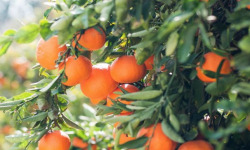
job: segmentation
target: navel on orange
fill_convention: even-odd
[[[59,69],[61,69],[65,68],[65,74],[67,77],[67,81],[65,82],[61,82],[65,85],[69,86],[73,86],[79,83],[80,83],[80,81],[88,79],[91,73],[92,69],[92,65],[89,59],[83,56],[79,56],[77,59],[75,56],[69,56],[67,59],[65,64],[64,65],[60,65]]]
[[[146,68],[144,64],[142,65],[138,65],[136,60],[135,56],[131,56],[125,55],[115,59],[111,65],[110,71],[112,78],[116,81],[120,83],[131,83],[136,82],[140,80],[145,76],[146,72]]]
[[[87,50],[92,51],[97,50],[101,48],[102,48],[106,41],[106,37],[105,33],[101,27],[95,26],[97,27],[92,27],[86,30],[85,31],[83,34],[78,33],[75,38],[74,38],[72,42],[72,46],[75,47],[75,46],[81,51]],[[81,46],[77,46],[75,41],[78,41],[78,44]],[[82,47],[84,48],[81,48]]]
[[[223,63],[222,67],[220,71],[220,74],[230,74],[231,72],[230,62],[228,58],[218,55],[217,54],[213,52],[209,52],[204,55],[205,61],[200,68],[200,66],[198,66],[196,67],[197,73],[198,78],[202,81],[205,82],[215,82],[216,80],[215,78],[211,78],[207,76],[203,73],[203,70],[207,70],[211,71],[216,72],[222,60],[226,60]]]
[[[54,36],[52,37],[46,41],[45,41],[42,39],[39,41],[37,47],[36,52],[36,56],[37,60],[42,67],[48,69],[48,70],[52,70],[56,68],[56,61],[59,57],[59,55],[64,53],[67,49],[66,45],[60,46],[58,42],[58,37],[56,36]]]

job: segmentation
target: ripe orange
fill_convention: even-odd
[[[248,122],[250,120],[250,116],[247,116],[246,119]],[[250,131],[250,124],[248,124],[247,127],[248,131]]]
[[[154,65],[154,55],[151,56],[146,60],[144,62],[145,65],[147,70],[152,70]]]
[[[14,132],[14,128],[13,127],[9,125],[7,125],[3,126],[0,130],[0,134],[8,135],[13,133]]]
[[[6,81],[6,80],[2,72],[0,72],[0,87],[4,85]]]
[[[13,60],[11,66],[12,64],[12,67],[15,71],[21,78],[26,79],[28,69],[30,65],[30,62],[24,57],[20,57],[20,58]]]
[[[211,144],[203,140],[196,140],[192,141],[186,142],[179,147],[178,150],[212,150],[214,149]]]
[[[106,100],[106,96],[104,97],[94,98],[90,98],[90,102],[93,104],[97,104],[101,101]]]
[[[121,92],[122,94],[122,90],[119,88],[115,89],[112,93],[109,94],[107,100],[107,104],[105,105],[110,106],[113,104],[111,100],[111,99],[114,100],[121,95],[119,94],[114,94],[117,92]],[[131,93],[139,91],[140,90],[136,87],[132,85],[128,84],[123,84],[119,86],[128,92]],[[131,102],[132,101],[120,100],[119,98],[119,101],[125,104],[130,104]],[[123,111],[120,113],[127,113],[127,111]]]
[[[145,59],[144,63],[146,67],[146,70],[152,70],[154,66],[154,55],[150,56],[146,61]],[[161,71],[163,72],[167,71],[165,69],[165,67],[163,64],[161,67]]]
[[[69,150],[70,146],[71,145],[69,136],[65,133],[61,131],[56,131],[48,133],[42,137],[38,143],[38,146],[39,150]]]
[[[116,81],[120,83],[131,83],[136,82],[140,80],[145,76],[146,72],[146,68],[144,64],[142,65],[138,65],[136,60],[135,56],[131,56],[125,55],[115,59],[111,65],[110,71],[112,78]]]
[[[86,80],[90,76],[92,68],[92,65],[89,59],[83,56],[79,56],[78,58],[75,58],[75,56],[69,56],[66,61],[66,66],[64,65],[60,65],[59,69],[61,69],[65,68],[65,74],[67,77],[67,81],[65,82],[61,82],[65,85],[69,86],[73,86],[79,83],[81,82],[79,81]]]
[[[45,41],[42,39],[39,41],[37,47],[36,52],[36,56],[37,60],[43,68],[45,68],[49,70],[55,69],[56,68],[56,64],[55,62],[58,58],[59,55],[66,51],[67,48],[66,45],[60,46],[58,43],[58,37],[56,36],[54,36],[49,39],[50,40]]]
[[[105,33],[101,27],[92,27],[88,29],[82,34],[78,33],[75,38],[74,38],[72,42],[72,46],[75,47],[75,46],[81,51],[87,50],[92,51],[97,50],[101,48],[102,48],[106,41],[106,37]],[[78,40],[78,44],[85,48],[86,49],[83,49],[78,46],[76,46],[75,40]]]
[[[83,94],[93,100],[94,104],[98,103],[100,100],[105,99],[106,99],[107,95],[117,88],[118,84],[118,83],[111,78],[110,71],[110,67],[109,65],[104,63],[99,63],[101,64],[93,65],[92,67],[92,71],[89,78],[88,79],[83,81],[80,83]]]
[[[151,137],[152,136],[150,143],[149,142],[149,141],[145,144],[148,145],[150,146],[145,148],[147,149],[145,150],[175,150],[177,143],[168,138],[163,132],[160,124],[159,122],[156,126],[155,131],[154,129],[154,125],[151,126],[147,128],[142,128],[138,133],[138,137],[143,136],[143,135],[147,137]],[[154,134],[153,132],[154,130]],[[152,135],[153,133],[153,137]]]
[[[83,140],[77,137],[74,137],[72,143],[73,146],[75,147],[82,148],[83,149],[88,147],[88,143],[84,142],[83,141]]]
[[[204,82],[215,82],[216,80],[215,78],[211,78],[207,76],[203,73],[203,70],[207,70],[211,71],[216,72],[218,68],[221,61],[224,60],[225,60],[220,71],[220,74],[229,74],[231,72],[230,63],[229,59],[227,57],[223,57],[212,52],[211,52],[204,54],[205,61],[200,68],[200,66],[198,66],[196,67],[197,73],[198,78]]]

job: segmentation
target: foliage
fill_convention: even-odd
[[[119,122],[119,132],[135,136],[140,128],[161,122],[164,133],[174,141],[181,143],[195,139],[200,133],[218,149],[249,149],[249,132],[245,128],[250,122],[244,118],[250,115],[250,83],[250,52],[249,45],[250,37],[249,33],[250,27],[250,10],[246,8],[250,4],[249,0],[242,0],[238,2],[234,0],[212,0],[208,1],[188,0],[177,1],[173,0],[92,0],[65,0],[63,1],[45,3],[51,7],[45,13],[39,24],[31,24],[24,26],[17,31],[7,30],[0,38],[0,55],[5,54],[12,42],[23,43],[28,43],[32,41],[40,34],[42,38],[48,39],[53,35],[58,35],[60,44],[68,44],[68,52],[74,55],[86,54],[70,45],[75,33],[96,26],[101,26],[105,31],[107,36],[105,48],[93,53],[92,60],[95,63],[104,61],[109,63],[113,61],[115,57],[136,52],[135,56],[138,64],[142,64],[148,58],[154,54],[154,69],[148,72],[147,76],[141,81],[133,84],[143,90],[139,92],[122,94],[119,98],[133,101],[128,106],[116,100],[111,108],[101,103],[97,105],[97,116],[113,113],[114,115],[106,116],[105,121],[101,120],[96,125],[107,125],[104,123],[112,123]],[[82,130],[84,126],[72,121],[65,115],[69,102],[66,93],[67,87],[61,84],[65,72],[61,71],[57,77],[44,69],[36,66],[43,79],[33,84],[33,88],[21,94],[8,99],[1,98],[0,110],[10,113],[16,121],[23,123],[27,122],[33,125],[30,134],[22,136],[18,135],[16,142],[26,140],[37,142],[40,138],[52,128],[72,127]],[[211,51],[222,56],[228,56],[232,58],[231,64],[234,71],[229,75],[220,75],[220,66],[217,72],[205,71],[206,76],[216,77],[217,81],[213,83],[203,83],[197,78],[195,69],[199,63],[204,62],[203,55]],[[134,147],[141,146],[146,142],[145,138],[140,138],[123,145],[118,146],[119,136],[115,140],[115,149],[122,148],[133,145]],[[53,11],[59,12],[61,17],[50,19],[49,15]],[[34,111],[28,111],[27,106],[33,105],[38,103],[38,109]],[[122,110],[131,111],[134,113],[126,116],[118,116]],[[159,69],[164,65],[166,72]],[[148,82],[152,85],[147,86]]]

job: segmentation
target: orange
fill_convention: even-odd
[[[109,94],[107,100],[107,104],[105,105],[110,106],[113,104],[111,100],[111,99],[114,100],[121,95],[116,93],[117,92],[121,92],[122,94],[122,90],[119,88],[115,89],[112,93]],[[132,85],[128,84],[123,84],[119,86],[128,92],[131,93],[139,91],[140,90],[136,87]],[[120,100],[119,98],[119,101],[125,104],[130,104],[131,102],[132,101]],[[128,111],[123,111],[120,113],[125,113]]]
[[[154,129],[154,125],[151,126],[147,128],[142,128],[138,133],[138,137],[144,136],[148,137],[152,137],[149,144],[149,139],[148,141],[145,145],[150,146],[145,148],[147,149],[145,150],[175,150],[177,143],[173,141],[169,138],[163,133],[162,128],[160,123],[158,123],[155,128],[155,131]],[[154,134],[153,132],[154,130]],[[153,136],[152,135],[153,133]]]
[[[77,59],[75,56],[69,56],[66,61],[65,65],[60,65],[59,69],[61,69],[65,68],[65,74],[67,77],[67,81],[65,82],[61,82],[65,85],[69,86],[73,86],[79,83],[81,82],[79,81],[85,80],[89,77],[91,73],[92,67],[91,61],[87,58],[83,56],[79,56]]]
[[[77,137],[74,137],[72,143],[72,144],[74,147],[83,148],[81,149],[86,148],[88,147],[88,143],[84,142],[83,141],[83,140]]]
[[[248,131],[250,131],[250,124],[248,124],[247,127]],[[250,116],[247,116],[246,119],[248,121],[250,121]]]
[[[101,101],[106,100],[106,96],[104,97],[94,98],[90,98],[90,102],[93,104],[97,104]]]
[[[146,60],[144,62],[145,65],[147,70],[152,70],[154,65],[154,55],[151,56]]]
[[[0,87],[4,85],[6,81],[6,80],[2,72],[0,72]]]
[[[20,57],[20,58],[13,60],[11,65],[12,65],[13,68],[17,74],[17,76],[18,74],[21,78],[26,79],[28,68],[29,70],[30,62],[24,57]]]
[[[14,128],[13,127],[9,125],[4,125],[6,126],[2,127],[0,134],[1,133],[5,135],[8,135],[13,133],[14,132]]]
[[[212,150],[214,149],[211,144],[203,140],[196,140],[192,141],[186,142],[179,147],[178,150]]]
[[[205,82],[215,82],[216,80],[215,78],[211,78],[207,76],[203,73],[203,70],[207,70],[211,71],[216,72],[222,60],[226,60],[223,63],[222,67],[220,71],[220,74],[230,74],[231,72],[230,62],[228,58],[218,55],[217,54],[213,52],[209,52],[204,55],[205,61],[200,68],[200,66],[198,66],[196,67],[197,73],[198,78],[202,81]]]
[[[37,47],[36,52],[36,56],[37,60],[43,68],[45,68],[49,70],[52,70],[56,68],[56,60],[57,60],[59,55],[64,53],[66,51],[67,47],[65,45],[61,46],[58,43],[58,37],[56,36],[54,36],[49,39],[50,40],[45,41],[42,39],[39,41]]]
[[[97,145],[96,144],[92,144],[91,146],[91,150],[97,150]]]
[[[69,136],[65,133],[61,131],[53,131],[55,132],[50,132],[43,136],[38,143],[38,146],[39,150],[69,150],[70,146],[71,145]]]
[[[118,84],[118,83],[111,78],[110,71],[110,67],[109,65],[104,63],[99,63],[101,64],[93,65],[92,67],[92,71],[89,78],[88,79],[83,81],[80,83],[83,94],[93,100],[94,104],[99,103],[102,99],[106,99],[107,95],[117,88]]]
[[[136,82],[140,80],[145,76],[146,72],[146,68],[144,64],[142,65],[138,65],[136,60],[135,56],[131,56],[125,55],[115,59],[111,65],[110,73],[111,73],[112,78],[116,81],[120,83],[131,83]]]
[[[146,61],[145,59],[144,63],[146,67],[146,70],[152,70],[154,66],[154,55],[150,56]],[[168,70],[165,70],[165,66],[163,64],[161,67],[161,71],[165,72],[166,71]]]
[[[101,27],[92,27],[88,29],[82,34],[78,33],[75,38],[74,38],[72,42],[72,46],[75,47],[75,46],[81,51],[87,50],[92,51],[97,50],[101,48],[102,48],[106,41],[106,37],[105,33]],[[75,40],[78,40],[78,44],[82,47],[76,46]],[[84,47],[84,49],[80,48],[83,47]]]
[[[126,134],[122,133],[120,137],[119,142],[120,145],[132,140],[135,140],[137,138],[135,137],[131,137]],[[113,137],[115,140],[116,137],[115,128],[113,131]]]
[[[250,5],[248,5],[246,6],[249,11],[250,9]]]

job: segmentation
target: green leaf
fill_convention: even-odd
[[[236,84],[231,88],[231,92],[234,93],[239,93],[243,94],[250,95],[250,83],[242,82]]]
[[[160,28],[158,31],[157,39],[160,40],[162,40],[166,38],[169,34],[170,33],[176,29],[180,26],[184,24],[184,22],[186,22],[193,14],[193,12],[176,12],[178,13],[173,13],[171,14]]]
[[[23,100],[18,100],[14,101],[11,101],[3,103],[0,103],[0,106],[14,106],[19,104],[25,101]]]
[[[206,46],[206,47],[211,48],[212,48],[209,38],[208,34],[203,24],[202,23],[198,23],[200,24],[198,25],[201,33],[202,40]]]
[[[142,91],[133,93],[129,93],[119,96],[119,98],[126,100],[148,100],[156,98],[162,95],[162,91],[160,90],[152,90],[148,91]]]
[[[41,112],[33,116],[22,119],[23,122],[35,122],[40,121],[44,119],[48,116],[48,112]]]
[[[108,1],[100,2],[99,5],[98,9],[101,9],[97,11],[100,11],[101,14],[99,20],[103,22],[106,22],[110,17],[110,15],[115,5],[114,4],[112,0],[106,0]]]
[[[196,128],[192,128],[189,132],[186,132],[184,136],[185,140],[190,141],[190,140],[194,140],[197,136],[198,134],[198,130]]]
[[[6,30],[3,35],[8,36],[14,36],[16,34],[16,30],[10,29],[8,30]]]
[[[53,87],[58,80],[59,80],[62,75],[59,75],[51,81],[48,85],[40,90],[40,92],[46,93],[44,92],[46,92]]]
[[[11,105],[6,105],[4,106],[0,106],[0,110],[8,110],[13,108],[15,106]]]
[[[137,48],[136,50],[135,57],[137,61],[137,64],[141,65],[142,64],[151,56],[152,56],[153,52],[153,49],[143,48]]]
[[[175,131],[179,132],[180,130],[180,123],[177,117],[172,113],[170,113],[169,118],[170,123],[175,130]]]
[[[0,56],[4,55],[5,54],[12,43],[12,41],[8,42],[7,42],[2,45],[0,45]]]
[[[96,118],[96,114],[95,116],[96,112],[95,109],[90,106],[86,104],[83,104],[83,108],[84,114],[85,115],[88,117],[92,118]]]
[[[21,44],[24,43],[29,43],[35,40],[38,35],[40,30],[39,25],[35,24],[30,24],[25,26],[24,26],[19,29],[16,33],[14,37],[14,38],[16,42]]]
[[[84,9],[83,9],[81,14],[74,19],[72,23],[72,26],[77,29],[87,29],[87,28],[95,26],[98,22],[98,21],[95,16],[96,15],[93,8],[86,8]]]
[[[12,41],[12,40],[10,36],[6,36],[2,35],[4,36],[0,36],[0,45],[2,45],[11,41]]]
[[[121,123],[129,121],[133,119],[134,117],[130,115],[131,116],[116,116],[111,118],[105,119],[105,122],[108,123],[114,123],[118,122]]]
[[[250,4],[249,0],[240,0],[242,1],[237,1],[237,8],[236,6],[235,11],[237,11],[241,9],[246,9],[247,5],[250,5]]]
[[[50,28],[52,24],[53,23],[50,23],[47,19],[44,19],[40,20],[40,34],[44,40],[48,40],[49,38],[53,36],[54,32],[50,30]]]
[[[250,36],[249,35],[244,37],[239,41],[238,45],[242,51],[244,51],[248,53],[250,53]]]
[[[205,91],[212,95],[216,95],[214,96],[222,94],[224,92],[228,91],[235,82],[236,81],[235,77],[231,76],[229,77],[225,77],[218,80],[217,82],[211,83],[207,86],[205,90],[207,90]]]
[[[195,103],[195,105],[198,109],[201,105],[203,105],[205,101],[204,93],[205,95],[204,90],[204,86],[203,82],[198,79],[194,79],[191,84],[193,93],[193,99]]]
[[[68,28],[71,24],[73,19],[73,16],[62,16],[61,18],[53,23],[50,28],[52,31],[64,30]]]
[[[179,35],[177,32],[173,32],[173,34],[172,32],[167,42],[166,47],[166,56],[169,56],[173,54],[176,48],[178,43]]]
[[[192,52],[194,48],[194,40],[195,34],[198,28],[198,26],[194,24],[190,24],[184,31],[180,37],[179,46],[177,50],[177,58],[180,63],[185,63],[188,59],[190,55],[191,51]]]
[[[146,30],[143,30],[131,33],[128,34],[128,37],[143,37],[149,34],[151,34],[151,33],[156,31],[156,27],[152,27]]]
[[[165,135],[167,136],[174,141],[180,143],[184,143],[185,141],[171,126],[171,124],[170,126],[166,120],[164,120],[161,124],[162,129]]]
[[[83,128],[72,121],[65,116],[63,114],[62,117],[66,124],[70,126],[71,127],[76,128],[74,129],[85,130]]]
[[[139,148],[143,146],[144,146],[148,139],[148,137],[143,136],[138,138],[137,139],[129,141],[123,144],[118,146],[119,148],[124,149],[122,148],[129,149],[134,149]]]
[[[23,134],[18,134],[6,136],[5,139],[10,142],[12,143],[16,143],[21,142],[26,140],[31,139],[35,136],[33,135],[31,135],[27,133],[21,133]]]
[[[53,9],[53,7],[52,7],[48,9],[44,12],[44,17],[47,18],[48,18],[48,17],[50,13]]]
[[[127,0],[115,0],[115,5],[116,15],[116,19],[118,23],[122,23],[126,20],[129,8],[129,1]]]

